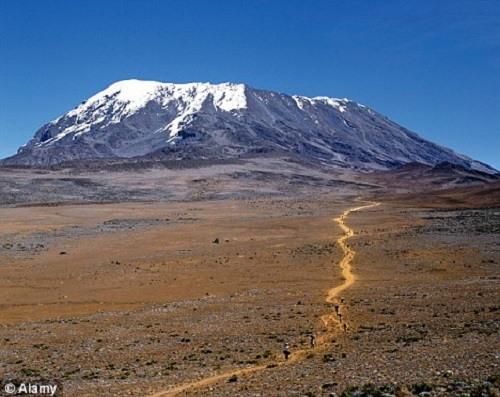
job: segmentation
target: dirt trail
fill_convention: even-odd
[[[343,283],[329,290],[326,300],[329,303],[334,303],[339,294],[353,284],[355,280],[355,276],[351,272],[351,268],[350,264],[355,255],[355,251],[350,248],[345,242],[354,235],[354,231],[345,225],[345,219],[351,212],[355,212],[361,210],[377,206],[381,203],[374,203],[367,205],[358,207],[347,210],[339,217],[334,219],[339,225],[343,231],[343,235],[336,241],[344,252],[344,256],[339,265],[342,270],[342,275],[345,279]],[[329,314],[322,317],[323,324],[327,327],[330,319],[340,324],[340,322],[334,314]]]
[[[343,234],[337,241],[344,253],[344,256],[339,265],[342,270],[342,276],[345,278],[343,283],[329,290],[326,299],[327,303],[334,303],[340,292],[346,289],[354,283],[355,277],[351,272],[351,268],[350,264],[355,255],[355,251],[350,248],[345,242],[354,235],[354,231],[345,225],[345,219],[350,213],[377,206],[380,203],[373,203],[371,204],[357,207],[344,211],[340,217],[332,219],[343,229]],[[149,397],[172,397],[191,389],[198,389],[218,382],[223,380],[227,380],[234,376],[258,372],[271,367],[267,364],[244,369],[235,370],[183,384],[168,390],[157,392]],[[273,363],[272,368],[283,366],[304,359],[310,350],[308,349],[302,349],[294,352],[292,356],[286,361]],[[331,334],[335,332],[335,329],[330,328],[328,324],[332,321],[340,325],[340,321],[332,314],[327,314],[321,318],[324,324],[330,330],[318,340],[318,344],[332,337]]]

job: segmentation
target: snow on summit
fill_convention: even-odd
[[[245,92],[245,85],[241,84],[225,83],[215,85],[208,83],[190,83],[182,84],[164,83],[153,81],[125,80],[114,83],[106,89],[93,96],[65,115],[57,119],[52,123],[57,123],[62,117],[74,118],[74,124],[68,127],[52,138],[41,143],[41,145],[49,145],[72,133],[76,137],[91,130],[92,126],[100,123],[113,124],[120,123],[124,118],[141,110],[150,102],[155,102],[163,108],[173,108],[178,115],[162,130],[170,132],[170,137],[175,137],[181,126],[190,116],[201,110],[202,106],[208,99],[212,102],[215,109],[228,112],[235,111],[246,108],[247,104]]]
[[[341,99],[333,98],[322,96],[312,98],[301,96],[296,95],[292,97],[300,109],[303,109],[306,102],[312,105],[320,103],[323,103],[337,109],[341,112],[345,112],[347,108],[345,103],[350,102],[347,98]]]
[[[255,153],[288,152],[324,164],[333,164],[362,170],[388,169],[410,162],[433,164],[445,161],[488,172],[496,172],[492,168],[421,138],[385,117],[353,101],[320,96],[311,98],[255,89],[243,84],[224,83],[220,84],[200,83],[175,84],[152,81],[124,80],[115,83],[88,99],[66,114],[40,128],[26,145],[20,148],[17,155],[3,161],[4,164],[54,165],[66,161],[97,158],[159,158],[164,159],[233,158]]]
[[[244,84],[238,84],[226,83],[215,85],[208,83],[190,83],[182,84],[164,83],[152,81],[128,80],[124,80],[113,84],[105,90],[90,98],[86,103],[89,104],[103,100],[108,100],[112,99],[118,102],[126,104],[126,109],[128,113],[132,113],[146,105],[148,101],[157,100],[163,105],[167,105],[171,100],[183,101],[190,99],[190,104],[199,109],[208,96],[212,94],[214,106],[225,111],[237,110],[246,107],[246,101],[244,89]]]

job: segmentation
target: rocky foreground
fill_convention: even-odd
[[[357,281],[344,293],[347,302],[341,307],[348,330],[344,332],[333,322],[326,328],[320,318],[333,310],[325,300],[329,288],[342,283],[338,265],[344,254],[336,242],[342,232],[331,219],[360,203],[324,195],[312,198],[278,198],[218,202],[102,204],[82,206],[78,212],[73,206],[4,208],[2,214],[1,346],[0,379],[15,381],[55,380],[62,385],[66,396],[150,395],[180,385],[224,373],[235,375],[203,387],[189,389],[184,396],[306,396],[459,395],[481,396],[498,395],[499,338],[498,319],[499,209],[422,209],[392,204],[350,214],[345,223],[357,233],[348,242],[357,255],[351,265]],[[289,343],[293,357],[302,356],[286,364],[282,352],[284,343]],[[241,375],[236,371],[262,365],[265,369]],[[317,336],[317,348],[309,349],[309,335]]]

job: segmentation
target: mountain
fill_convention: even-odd
[[[370,200],[376,200],[386,202],[393,202],[418,207],[428,207],[434,209],[441,208],[449,210],[452,208],[461,209],[469,208],[473,209],[484,208],[500,208],[500,181],[484,184],[461,187],[454,186],[450,188],[437,191],[425,192],[417,191],[395,194],[381,194],[369,196]],[[494,223],[491,227],[498,228],[498,223]]]
[[[243,84],[226,83],[217,85],[206,83],[172,84],[149,81],[128,80],[116,83],[85,101],[74,109],[39,129],[28,143],[19,149],[17,154],[1,161],[2,165],[48,166],[78,160],[99,158],[110,159],[122,158],[138,160],[223,159],[273,152],[290,154],[316,164],[334,165],[359,170],[378,170],[391,169],[406,163],[417,162],[432,165],[444,162],[457,164],[470,169],[491,173],[497,172],[487,165],[425,140],[367,107],[347,99],[320,97],[291,96],[270,91],[258,90]]]
[[[443,162],[433,166],[414,162],[405,164],[399,167],[385,171],[378,171],[364,174],[359,177],[360,181],[387,187],[393,191],[402,188],[407,191],[429,191],[438,189],[457,188],[465,186],[481,185],[500,182],[500,173],[494,174],[472,169],[459,165],[448,162]]]

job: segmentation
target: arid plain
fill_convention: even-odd
[[[66,396],[174,396],[322,396],[355,394],[356,386],[368,394],[498,395],[499,356],[498,316],[500,205],[497,192],[485,189],[483,194],[446,193],[454,200],[433,200],[429,193],[385,197],[383,185],[320,173],[308,174],[298,169],[279,175],[257,170],[250,175],[231,165],[240,174],[213,173],[194,169],[179,172],[175,181],[167,171],[91,176],[49,172],[35,176],[24,170],[10,170],[1,174],[3,204],[0,210],[0,378],[3,382],[40,381],[58,382]],[[353,283],[327,302],[328,291],[345,283],[340,266],[347,254],[340,240],[345,234],[337,218],[348,209],[368,207],[348,213],[342,220],[351,233],[344,241],[352,255],[349,262]],[[333,303],[345,299],[341,306],[346,332],[333,312]],[[16,193],[29,191],[35,185],[39,200],[27,194],[18,205]],[[85,196],[81,189],[91,192],[107,191],[108,198]],[[290,345],[291,357],[286,362],[282,353],[285,342]],[[142,190],[122,187],[133,179]],[[310,335],[316,335],[316,348],[309,347]],[[494,194],[487,203],[473,198]],[[78,201],[61,190],[86,199]]]

